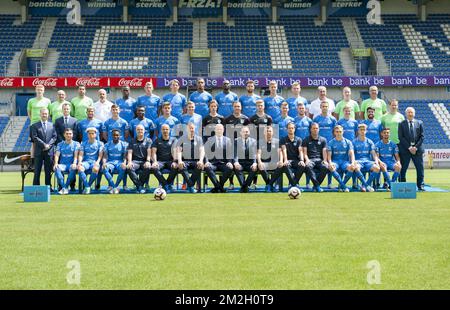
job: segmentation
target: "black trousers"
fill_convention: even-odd
[[[314,186],[320,186],[326,176],[328,172],[328,168],[322,163],[322,159],[310,159],[310,161],[308,165],[306,165],[306,173],[313,183]]]
[[[169,184],[172,185],[177,174],[177,168],[173,168],[172,165],[173,161],[163,161],[165,162],[158,161],[159,167],[155,169],[156,168],[151,168],[151,173],[153,173],[159,182],[162,186],[165,186]],[[162,173],[162,170],[165,170],[163,169],[170,170],[169,176],[165,179]]]
[[[48,151],[36,152],[35,150],[35,168],[34,172],[33,185],[40,185],[40,176],[43,164],[44,165],[45,181],[45,185],[47,185],[51,186],[51,175],[53,163],[52,157]]]
[[[298,184],[302,176],[305,171],[305,167],[299,165],[300,160],[291,160],[290,162],[290,166],[287,166],[283,167],[283,172],[287,175],[289,182],[291,186],[294,186]]]
[[[185,165],[184,169],[180,169],[180,172],[189,187],[193,187],[198,180],[200,179],[201,171],[202,170],[197,167],[197,161],[184,161]],[[189,176],[188,170],[189,170],[193,171],[190,177]]]
[[[127,169],[127,172],[135,186],[138,187],[142,187],[144,184],[148,182],[150,173],[150,169],[148,168],[144,168],[144,163],[146,162],[140,161],[132,161],[133,166],[131,169]]]
[[[235,169],[235,174],[241,187],[249,187],[251,184],[253,180],[256,175],[257,171],[253,171],[251,168],[252,164],[253,166],[253,161],[239,161],[240,166],[241,164],[242,170],[239,170]],[[246,180],[244,176],[243,172],[248,172],[248,175]]]
[[[406,182],[406,173],[411,160],[412,160],[416,169],[417,175],[416,183],[419,188],[424,186],[424,175],[423,156],[422,158],[423,153],[417,153],[414,155],[409,152],[401,152],[399,153],[400,157],[401,166],[400,177],[400,182]]]
[[[233,171],[231,167],[230,169],[224,162],[210,162],[211,165],[209,167],[205,167],[205,172],[213,184],[216,189],[223,189],[223,187],[225,183],[231,175]],[[219,170],[223,174],[219,181],[218,182],[215,172]]]

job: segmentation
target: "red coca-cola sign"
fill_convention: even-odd
[[[100,78],[78,78],[75,83],[76,86],[95,87],[100,87]]]
[[[46,87],[56,87],[57,85],[58,78],[34,78],[34,81],[33,79],[32,84],[33,86],[42,85]]]
[[[128,77],[120,78],[114,77],[116,78],[110,78],[110,87],[118,88],[127,86],[131,88],[143,88],[147,82],[153,82],[153,85],[156,86],[154,81],[150,78],[137,77],[133,78],[134,77]]]
[[[12,88],[21,87],[21,78],[11,77],[3,77],[5,78],[0,78],[0,87],[5,88]]]
[[[131,88],[143,88],[147,82],[152,82],[155,89],[157,85],[155,78],[145,77],[0,77],[0,88],[34,88],[38,85],[42,85],[48,88],[76,88],[79,86],[84,86],[88,88],[107,88],[105,87],[119,88],[127,86]]]

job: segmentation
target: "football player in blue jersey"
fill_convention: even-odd
[[[280,140],[288,135],[288,131],[287,126],[290,123],[294,123],[294,118],[288,115],[289,111],[289,105],[286,101],[281,104],[281,113],[279,118],[275,120],[274,119],[274,123],[278,125],[279,137]]]
[[[145,117],[145,107],[138,107],[136,111],[137,117],[130,122],[130,135],[133,139],[137,137],[137,133],[136,129],[138,125],[142,125],[143,126],[145,131],[143,135],[147,138],[150,138],[154,136],[154,132],[156,128],[156,127],[153,121]]]
[[[382,139],[375,145],[377,154],[379,159],[378,161],[381,171],[388,186],[387,190],[390,190],[392,182],[396,182],[401,170],[401,166],[398,146],[394,142],[390,141],[390,128],[384,128],[381,133]],[[392,181],[389,175],[389,171],[394,171]]]
[[[366,137],[367,125],[363,124],[358,124],[358,136],[353,142],[356,163],[355,172],[356,177],[362,182],[361,191],[366,192],[366,191],[373,192],[374,190],[370,185],[379,175],[380,168],[378,165],[378,157],[375,151],[375,146],[373,142]],[[363,173],[369,172],[369,177],[367,181],[365,179]]]
[[[95,127],[91,127],[86,129],[88,136],[88,140],[81,143],[79,154],[78,163],[78,171],[80,178],[84,185],[84,194],[90,194],[91,190],[91,186],[96,179],[100,170],[100,162],[102,157],[104,146],[103,142],[97,141],[97,135],[98,131]],[[88,182],[87,180],[86,173],[91,172],[90,178]]]
[[[331,172],[332,176],[338,181],[339,185],[339,191],[350,192],[346,184],[353,174],[355,165],[355,160],[353,148],[353,145],[351,141],[343,137],[344,128],[340,125],[336,125],[334,129],[334,133],[335,137],[327,144],[328,160],[328,167]],[[340,173],[346,174],[344,180],[342,180]]]
[[[113,140],[112,133],[113,130],[118,130],[120,134],[120,140],[127,140],[129,135],[129,127],[128,122],[119,116],[120,112],[119,105],[113,104],[111,108],[112,117],[104,122],[102,129],[103,140],[109,142]]]
[[[202,117],[206,117],[209,113],[209,106],[208,108],[209,103],[213,98],[211,94],[209,92],[205,91],[205,81],[203,78],[199,78],[198,80],[197,78],[197,91],[193,92],[190,96],[188,100],[194,102],[195,106],[195,113],[199,114]]]
[[[192,101],[188,101],[187,105],[186,106],[186,114],[183,114],[182,119],[181,117],[181,122],[184,126],[183,127],[183,132],[187,132],[186,127],[187,124],[191,123],[194,125],[195,129],[195,135],[197,135],[201,136],[202,128],[202,117],[200,114],[196,113],[196,104]]]
[[[96,134],[96,139],[100,141],[100,135],[103,129],[103,122],[99,120],[94,118],[94,115],[95,111],[94,107],[90,107],[86,108],[87,118],[78,122],[77,127],[77,131],[79,135],[79,141],[83,142],[87,141],[89,137],[88,138],[87,128],[96,128],[98,134]]]
[[[297,108],[299,102],[303,103],[305,107],[308,105],[308,101],[303,97],[300,95],[301,91],[301,86],[299,82],[294,82],[291,86],[291,90],[292,96],[286,99],[286,103],[287,101],[289,105],[289,116],[293,118],[297,117]]]
[[[54,157],[54,165],[53,169],[55,173],[58,183],[61,189],[59,192],[62,196],[69,193],[68,187],[75,178],[77,171],[77,167],[78,153],[80,149],[80,143],[73,140],[73,130],[70,128],[66,128],[64,131],[65,140],[60,142],[57,146],[56,151]],[[64,172],[69,174],[66,182],[64,182]]]
[[[164,95],[162,99],[162,102],[169,102],[171,105],[172,110],[171,108],[172,114],[173,116],[180,120],[184,110],[187,102],[186,98],[183,94],[179,93],[179,87],[180,89],[179,81],[175,79],[174,79],[170,81],[170,88],[171,92],[169,93]]]
[[[295,135],[303,140],[308,136],[309,136],[311,124],[312,124],[312,120],[307,116],[306,112],[306,107],[301,101],[297,106],[297,115],[294,119],[294,124],[295,122],[296,128]]]
[[[135,112],[134,107],[136,100],[135,98],[130,97],[130,87],[125,85],[122,89],[122,98],[118,98],[115,102],[119,107],[120,108],[120,112],[119,116],[125,120],[126,120],[128,124],[135,116]]]
[[[158,116],[161,103],[161,100],[159,96],[153,94],[153,82],[147,82],[144,87],[145,95],[139,96],[134,104],[134,108],[135,112],[138,107],[145,107],[145,117],[153,121],[154,122]]]
[[[353,108],[349,105],[345,105],[343,109],[343,117],[338,120],[336,124],[341,125],[344,131],[343,136],[346,139],[353,141],[356,137],[357,132],[358,128],[358,121],[357,121],[351,117]]]
[[[224,117],[225,118],[229,116],[233,113],[233,102],[238,101],[238,95],[231,91],[231,86],[230,81],[224,79],[223,84],[223,91],[217,94],[215,98],[219,105],[218,113]]]
[[[104,149],[102,161],[103,162],[102,169],[104,175],[107,180],[109,185],[108,190],[110,194],[117,194],[120,192],[118,187],[125,175],[126,171],[126,159],[127,149],[128,143],[124,141],[120,140],[121,132],[117,129],[112,129],[112,140],[105,144]],[[115,172],[118,174],[115,184],[112,176]]]
[[[170,136],[173,137],[178,136],[178,132],[182,129],[175,127],[180,124],[181,124],[177,117],[172,116],[171,111],[172,108],[170,102],[164,102],[162,105],[162,115],[155,121],[156,129],[155,137],[161,138],[162,134],[161,127],[162,125],[167,124],[170,128]]]
[[[367,138],[369,138],[375,144],[379,142],[380,140],[380,136],[382,128],[382,122],[374,118],[375,114],[375,109],[371,107],[367,108],[367,119],[360,122],[367,125]]]
[[[266,113],[270,115],[273,119],[277,119],[279,116],[281,112],[280,111],[280,106],[283,101],[285,101],[283,97],[279,96],[277,93],[278,85],[276,81],[271,81],[269,84],[269,88],[270,94],[268,97],[264,98]]]
[[[239,102],[241,103],[242,110],[242,114],[247,115],[245,116],[250,117],[256,114],[256,102],[258,99],[262,99],[258,94],[257,96],[254,92],[255,88],[255,82],[252,80],[248,80],[246,84],[246,86],[247,94],[243,95],[239,98]]]

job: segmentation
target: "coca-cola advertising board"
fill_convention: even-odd
[[[0,77],[0,88],[34,88],[38,85],[42,85],[48,88],[76,88],[80,86],[84,86],[87,88],[104,88],[108,87],[117,88],[121,88],[128,85],[131,88],[143,88],[147,82],[152,82],[155,89],[157,82],[156,78],[144,77]]]

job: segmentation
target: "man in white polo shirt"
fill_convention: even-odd
[[[329,98],[327,98],[327,90],[325,86],[319,86],[318,89],[318,97],[316,100],[312,101],[308,108],[309,117],[312,119],[321,114],[321,110],[320,106],[322,101],[326,100],[328,102],[329,106],[328,112],[328,116],[331,116],[335,109],[335,104],[333,100]]]
[[[95,108],[94,118],[101,120],[104,124],[104,122],[112,117],[111,108],[113,104],[113,103],[108,100],[107,99],[107,94],[105,89],[100,89],[98,92],[99,99],[98,101],[94,103],[94,110]]]

